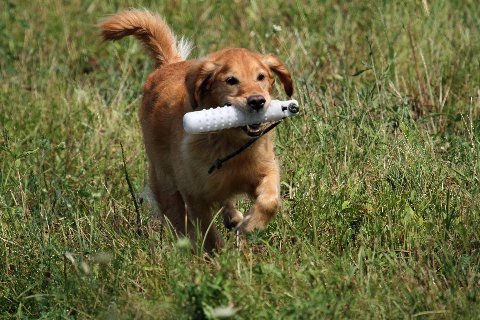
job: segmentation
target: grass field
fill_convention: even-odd
[[[109,1],[33,1],[1,1],[0,7],[0,318],[159,319],[198,319],[230,316],[235,319],[480,319],[480,11],[477,1],[336,1]],[[222,229],[228,241],[226,250],[209,260],[191,253],[189,245],[152,217],[152,210],[145,202],[141,207],[139,221],[125,175],[126,170],[136,194],[142,192],[146,179],[146,160],[136,113],[146,75],[152,68],[152,62],[133,39],[103,45],[95,25],[102,16],[139,5],[162,14],[177,33],[193,39],[195,58],[226,46],[239,46],[279,55],[295,77],[295,98],[302,102],[302,116],[288,120],[277,128],[277,152],[282,164],[282,208],[267,230],[249,235],[250,248],[236,250],[233,237]],[[245,211],[250,203],[240,202]],[[278,98],[287,98],[278,90]]]

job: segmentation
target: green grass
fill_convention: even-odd
[[[35,1],[3,1],[0,5],[0,273],[0,318],[212,319],[221,307],[231,307],[237,319],[323,319],[328,318],[377,319],[478,319],[480,312],[480,14],[476,1],[352,1],[290,1],[269,3],[262,1],[175,1],[162,3],[155,1],[45,1],[42,7]],[[142,192],[146,179],[146,160],[136,113],[145,79],[153,64],[133,39],[103,45],[94,26],[102,16],[124,8],[142,6],[164,15],[176,32],[194,40],[194,57],[228,46],[240,46],[281,56],[293,74],[296,90],[294,97],[302,103],[302,115],[277,127],[277,153],[282,163],[282,209],[267,230],[250,235],[250,248],[236,250],[233,237],[226,232],[227,249],[211,259],[193,255],[186,244],[153,218],[148,204],[141,205],[141,232],[137,232],[136,213],[124,174],[121,143],[125,151],[126,168],[136,192]]]

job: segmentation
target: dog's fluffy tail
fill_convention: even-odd
[[[183,38],[178,41],[166,22],[160,17],[144,10],[133,9],[117,13],[105,19],[98,27],[102,29],[102,33],[104,40],[118,40],[129,35],[134,35],[137,39],[141,41],[158,66],[181,61],[186,59],[191,50],[191,43]]]

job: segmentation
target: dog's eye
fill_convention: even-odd
[[[226,79],[226,83],[230,85],[235,85],[239,83],[239,80],[237,78],[233,77],[229,77]]]
[[[258,81],[263,81],[265,79],[265,75],[263,74],[259,74],[257,78]]]

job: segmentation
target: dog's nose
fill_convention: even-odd
[[[264,107],[266,101],[264,97],[261,95],[254,95],[247,98],[247,105],[253,109],[258,111]]]

